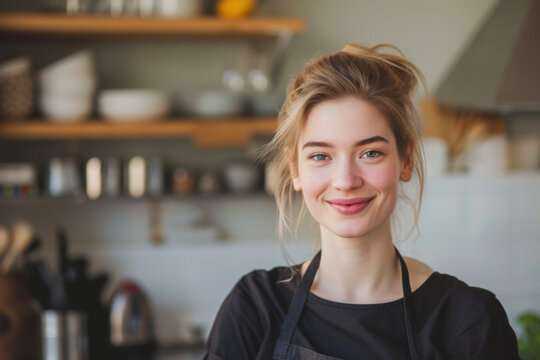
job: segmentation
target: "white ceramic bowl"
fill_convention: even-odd
[[[39,99],[39,106],[42,113],[49,121],[56,122],[76,122],[84,120],[90,116],[92,109],[92,97],[75,94],[42,94]]]
[[[227,91],[207,91],[209,92],[204,92],[195,98],[192,111],[196,116],[212,118],[219,117],[225,117],[236,116],[242,114],[244,110],[244,100],[241,95]]]
[[[161,90],[145,89],[119,89],[117,90],[105,90],[100,93],[98,100],[98,110],[101,116],[110,121],[120,122],[123,121],[137,121],[160,120],[167,116],[170,110],[170,99],[167,93]]]
[[[72,79],[78,76],[94,76],[95,72],[95,63],[93,54],[87,50],[83,50],[61,59],[43,68],[39,73],[40,82],[43,81],[54,81],[54,79],[61,79],[58,81],[63,81]]]
[[[47,94],[57,93],[66,94],[76,93],[79,94],[93,94],[96,88],[97,82],[95,76],[86,74],[87,75],[81,75],[74,77],[59,77],[48,79],[39,78],[39,87],[42,93]]]

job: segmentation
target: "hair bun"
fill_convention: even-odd
[[[360,44],[354,43],[348,43],[345,47],[340,50],[340,52],[341,52],[356,56],[367,53],[367,52],[371,52],[372,49],[366,46]]]
[[[405,58],[405,56],[401,50],[395,46],[390,44],[379,44],[372,47],[354,43],[349,43],[337,53],[344,54],[358,58],[361,61],[372,64],[378,64],[385,66],[388,74],[393,74],[395,82],[403,92],[411,95],[417,85],[419,79],[422,83],[424,88],[427,88],[422,74],[414,64]]]

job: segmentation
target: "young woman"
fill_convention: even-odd
[[[319,58],[309,63],[288,88],[286,100],[280,112],[278,130],[266,150],[278,175],[275,187],[281,234],[288,226],[293,192],[301,192],[305,205],[320,227],[321,250],[308,262],[290,267],[277,267],[268,271],[256,270],[242,277],[225,300],[217,316],[208,341],[207,360],[261,359],[287,360],[298,359],[476,359],[503,360],[518,359],[516,338],[501,305],[492,292],[470,286],[452,276],[435,272],[419,261],[402,257],[394,246],[391,228],[391,219],[399,196],[400,183],[415,179],[422,194],[424,179],[420,135],[411,98],[421,74],[413,64],[401,56],[388,53],[385,49],[398,50],[386,44],[372,47],[350,44],[337,53]],[[414,210],[417,216],[421,200],[421,195]]]

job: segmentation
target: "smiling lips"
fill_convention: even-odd
[[[358,213],[364,209],[374,197],[368,198],[362,198],[340,199],[335,199],[327,201],[332,207],[342,214],[346,215],[350,215]]]

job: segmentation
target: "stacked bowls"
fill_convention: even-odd
[[[49,65],[41,70],[38,77],[39,85],[41,91],[39,101],[40,110],[45,117],[51,121],[58,122],[74,122],[83,120],[89,117],[92,111],[93,96],[96,88],[96,75],[94,58],[91,52],[87,51],[80,51]]]

